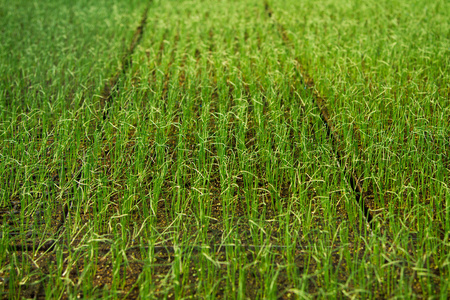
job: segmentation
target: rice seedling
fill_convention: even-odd
[[[400,12],[389,2],[326,1],[322,3],[263,1],[103,1],[97,2],[53,0],[45,4],[34,2],[0,3],[2,30],[0,100],[1,197],[0,292],[8,298],[189,298],[375,298],[448,296],[449,165],[448,36],[448,6],[443,0],[435,3],[394,1]]]

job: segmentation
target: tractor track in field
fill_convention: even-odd
[[[347,181],[355,195],[355,198],[366,220],[367,225],[371,229],[373,229],[375,225],[373,221],[374,217],[370,211],[370,208],[365,204],[364,197],[372,196],[368,192],[364,192],[360,183],[361,176],[359,176],[352,171],[348,169],[343,159],[346,155],[345,151],[341,148],[342,142],[341,136],[333,124],[330,113],[327,108],[327,101],[315,88],[315,84],[313,79],[302,66],[300,59],[296,58],[295,59],[298,64],[297,70],[304,84],[311,92],[315,103],[319,109],[321,118],[327,132],[327,136],[331,139],[333,150],[339,165],[343,166]],[[292,48],[292,41],[285,28],[275,17],[269,3],[265,0],[264,5],[265,10],[268,17],[273,20],[286,47]]]
[[[109,115],[109,109],[113,103],[112,93],[117,90],[117,85],[120,77],[126,73],[132,64],[132,56],[137,46],[140,42],[144,32],[144,29],[147,23],[148,12],[153,1],[150,0],[146,6],[142,15],[141,20],[138,26],[135,30],[132,38],[127,48],[127,50],[124,54],[121,61],[121,66],[105,85],[101,94],[100,103],[100,109],[99,111],[102,115],[102,120],[105,121]],[[70,215],[70,210],[72,207],[72,203],[66,203],[62,209],[63,215],[58,225],[58,231],[61,231]],[[48,243],[44,246],[49,250],[54,249],[55,243],[51,244]],[[110,155],[109,151],[104,155]],[[104,130],[101,135],[104,136]],[[81,165],[80,171],[83,167]],[[104,138],[100,139],[104,141]]]
[[[148,12],[152,3],[152,0],[150,0],[145,8],[140,22],[134,33],[125,53],[124,54],[121,61],[121,66],[111,78],[107,82],[102,90],[99,105],[100,105],[99,116],[102,115],[103,120],[107,120],[108,116],[109,108],[112,104],[112,95],[118,83],[120,76],[126,73],[132,63],[131,57],[140,41],[142,37],[147,20]],[[8,245],[8,249],[12,251],[24,252],[29,251],[38,251],[45,252],[54,250],[56,245],[61,238],[64,231],[64,227],[67,220],[70,216],[71,203],[65,203],[60,210],[61,216],[54,226],[56,236],[40,243],[35,243],[31,240],[27,239],[15,244]],[[33,233],[32,231],[25,232],[25,237],[32,237]],[[84,166],[81,166],[77,179],[80,180],[81,170]],[[8,235],[13,235],[16,233],[13,232]],[[1,231],[0,234],[4,234]]]
[[[118,82],[121,75],[126,73],[129,68],[132,64],[132,60],[131,57],[133,54],[142,37],[147,20],[148,12],[152,2],[152,0],[150,0],[145,8],[140,22],[134,33],[134,34],[126,52],[124,54],[121,61],[121,67],[116,72],[108,81],[105,85],[101,93],[100,102],[100,111],[102,112],[103,120],[106,120],[108,116],[109,110],[108,108],[112,105],[112,94],[117,85]]]

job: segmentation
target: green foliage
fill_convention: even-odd
[[[448,296],[450,208],[449,171],[449,25],[446,21],[450,7],[445,1],[334,1],[271,1],[266,8],[263,1],[152,1],[141,37],[138,29],[148,1],[14,1],[0,0],[0,169],[1,187],[0,292],[11,297],[83,298],[190,297],[215,298],[375,298]],[[364,191],[362,199],[374,218],[370,227],[349,179],[352,172],[360,178]],[[340,143],[332,141],[316,101],[319,94],[324,98]],[[139,42],[131,55],[125,58],[134,39]],[[345,155],[339,158],[336,149]]]

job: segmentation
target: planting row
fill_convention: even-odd
[[[275,17],[283,26],[292,43],[293,53],[310,78],[314,80],[314,88],[325,98],[334,124],[342,136],[346,162],[355,173],[360,175],[368,207],[380,218],[378,222],[417,234],[419,239],[429,235],[447,239],[450,223],[449,207],[450,195],[448,186],[450,165],[449,156],[450,143],[449,72],[449,42],[447,37],[450,27],[445,20],[450,10],[448,3],[441,1],[430,4],[424,0],[411,3],[400,1],[358,3],[354,1],[330,1],[324,4],[296,2],[283,7],[274,2],[272,6]],[[299,14],[289,14],[293,9]]]

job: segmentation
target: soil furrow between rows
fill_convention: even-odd
[[[121,67],[108,81],[105,85],[101,94],[100,101],[100,112],[102,112],[102,117],[104,121],[108,115],[108,109],[112,104],[112,94],[118,83],[119,79],[122,74],[126,74],[127,71],[132,64],[132,60],[131,58],[134,52],[136,47],[139,43],[142,37],[147,21],[148,12],[151,5],[152,1],[149,1],[145,9],[138,27],[136,29],[127,50],[123,56],[121,62]]]
[[[314,100],[320,112],[323,123],[327,131],[327,135],[331,138],[334,152],[339,163],[344,169],[348,183],[353,191],[357,202],[370,228],[374,228],[373,217],[368,206],[364,202],[364,196],[371,196],[364,193],[359,179],[364,177],[358,174],[355,174],[352,170],[348,169],[342,158],[347,156],[341,146],[342,144],[342,139],[339,133],[336,129],[332,121],[331,122],[332,117],[328,111],[327,106],[327,100],[321,96],[315,87],[314,80],[306,71],[302,66],[300,58],[295,59],[298,63],[298,72],[305,86],[312,92]],[[277,21],[274,15],[269,3],[265,0],[264,5],[268,17],[274,20],[278,31],[285,45],[289,48],[293,47],[291,38],[288,35],[286,30],[282,24]]]

